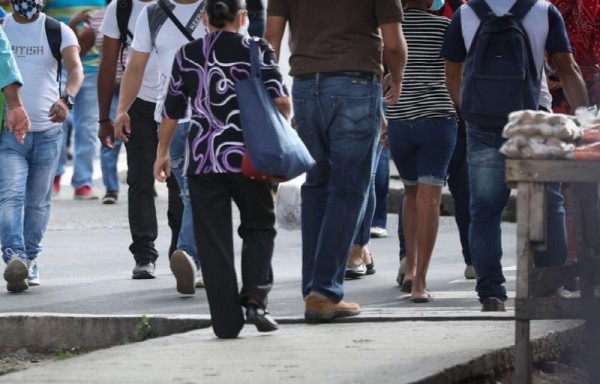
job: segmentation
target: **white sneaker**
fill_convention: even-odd
[[[176,279],[177,283],[176,290],[182,294],[191,295],[195,293],[196,279],[196,266],[194,260],[185,251],[177,250],[171,255],[170,262],[170,267]]]
[[[204,288],[205,286],[203,279],[202,274],[199,270],[196,275],[195,289],[196,288]]]
[[[371,227],[370,230],[370,237],[373,238],[384,238],[388,237],[388,233],[386,229],[385,228],[377,227]]]
[[[466,265],[465,269],[464,274],[465,279],[469,280],[476,279],[476,273],[474,268],[473,265]]]
[[[27,281],[29,286],[39,286],[40,284],[40,280],[39,273],[36,261],[32,260],[28,262],[28,274]]]
[[[27,281],[27,277],[29,273],[27,264],[25,260],[18,256],[13,256],[10,260],[7,265],[3,275],[4,278],[7,283],[7,290],[14,293],[21,292],[27,290],[29,286]]]

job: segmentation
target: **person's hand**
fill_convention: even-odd
[[[100,141],[102,146],[106,148],[113,149],[114,147],[114,128],[113,124],[111,120],[107,120],[100,123],[98,129],[98,137]]]
[[[63,123],[69,113],[69,109],[63,99],[59,99],[52,105],[49,111],[48,116],[53,123]]]
[[[384,77],[384,81],[382,84],[384,91],[384,95],[383,102],[387,105],[393,105],[397,104],[400,97],[401,92],[402,88],[402,81],[397,81],[391,78],[389,74]],[[389,79],[387,81],[386,79],[389,75]]]
[[[167,178],[171,176],[171,169],[169,155],[168,153],[163,156],[157,155],[154,165],[153,169],[153,173],[156,180],[160,182],[165,182]]]
[[[389,148],[388,131],[388,124],[387,120],[384,115],[383,117],[382,115],[381,129],[380,136],[380,143],[383,148]]]
[[[562,84],[560,81],[556,81],[548,79],[547,82],[548,82],[548,86],[550,91],[554,91],[562,88]]]
[[[90,17],[89,13],[92,9],[86,9],[79,12],[72,16],[69,20],[69,26],[75,26],[75,27],[81,23],[89,23],[90,19]]]
[[[23,144],[27,132],[29,132],[31,124],[25,109],[21,106],[10,109],[8,109],[6,117],[6,123],[7,129],[15,135],[19,143]]]
[[[118,115],[113,125],[114,127],[114,136],[123,142],[128,144],[128,140],[131,134],[130,118],[127,112],[122,114]]]

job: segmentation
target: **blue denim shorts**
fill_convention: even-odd
[[[443,186],[447,175],[447,169],[455,147],[457,136],[457,120],[453,118],[440,118],[409,120],[388,120],[388,136],[390,147],[390,151],[403,183],[407,185],[423,184],[437,186]]]

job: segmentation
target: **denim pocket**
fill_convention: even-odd
[[[376,129],[375,96],[360,97],[342,96],[332,96],[332,101],[335,112],[333,126],[337,133],[352,138],[361,138],[373,134]]]
[[[314,135],[314,125],[308,122],[308,118],[306,114],[306,104],[304,99],[293,99],[293,105],[295,125],[298,135],[304,140],[309,138]]]
[[[41,132],[43,139],[46,140],[50,141],[58,138],[62,136],[63,132],[63,126],[61,125],[62,126],[57,126],[46,130]]]
[[[503,166],[504,156],[497,150],[496,145],[498,135],[493,133],[469,129],[467,136],[467,159],[470,164],[492,166]]]

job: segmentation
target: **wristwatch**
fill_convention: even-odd
[[[65,103],[70,111],[71,109],[72,111],[74,104],[75,106],[75,98],[71,95],[66,93],[62,95],[61,98]]]

